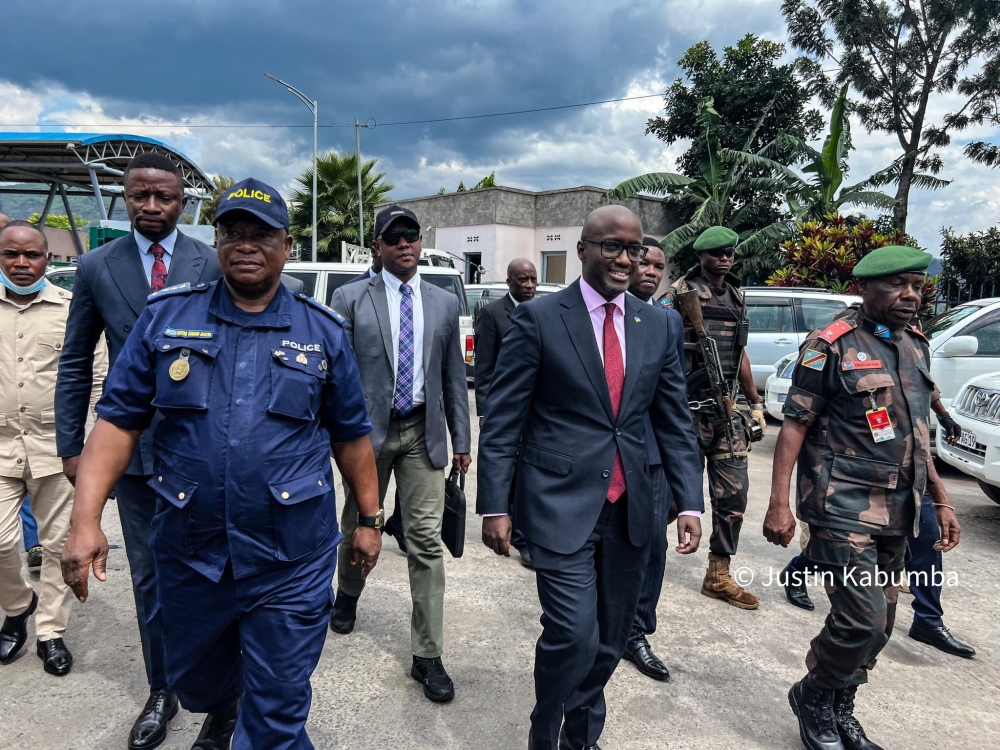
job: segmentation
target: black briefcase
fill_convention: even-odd
[[[466,521],[465,473],[452,472],[446,481],[445,494],[445,504],[442,529],[442,540],[454,558],[461,558],[464,552]]]

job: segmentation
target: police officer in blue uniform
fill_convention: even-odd
[[[158,495],[152,541],[164,632],[167,681],[187,710],[209,714],[193,750],[251,749],[301,750],[314,748],[304,729],[311,700],[310,678],[323,648],[331,607],[331,586],[340,540],[329,449],[359,503],[359,529],[352,541],[352,557],[366,575],[378,561],[382,520],[366,404],[353,352],[345,338],[340,315],[305,295],[292,293],[279,282],[291,246],[286,205],[276,190],[251,178],[224,193],[216,214],[217,248],[223,280],[168,288],[152,296],[114,368],[97,409],[100,418],[81,455],[71,532],[63,556],[63,576],[81,601],[87,599],[89,566],[98,580],[106,580],[107,540],[99,525],[105,499],[126,467],[137,438],[158,410],[165,418],[155,433],[154,474],[149,483]]]

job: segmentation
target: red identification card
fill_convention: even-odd
[[[876,409],[866,411],[866,417],[875,443],[879,443],[891,440],[895,438],[894,430],[893,430],[887,408],[883,407]]]

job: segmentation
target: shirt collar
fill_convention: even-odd
[[[34,304],[41,302],[48,302],[58,304],[68,304],[71,298],[71,294],[50,281],[47,281],[45,286],[38,292],[34,299],[25,306],[25,308]],[[12,305],[18,306],[15,302],[8,297],[8,289],[0,284],[0,300],[10,303]]]
[[[516,307],[520,304],[512,295],[509,291],[508,296]]]
[[[291,326],[290,298],[293,294],[281,284],[266,309],[258,313],[249,313],[238,308],[232,300],[224,279],[220,279],[216,284],[209,306],[209,312],[216,317],[232,324],[248,328],[285,328]]]
[[[372,267],[369,267],[368,272],[369,278],[374,278],[377,274]]]
[[[389,290],[396,294],[400,294],[400,288],[403,282],[385,269],[381,273],[384,282]],[[418,272],[407,282],[413,293],[417,293],[420,282],[420,276]]]
[[[599,307],[603,307],[610,302],[616,305],[619,311],[624,315],[625,309],[625,293],[623,292],[611,300],[607,300],[599,293],[595,290],[581,277],[580,280],[580,288],[586,306],[589,312],[593,312]]]
[[[134,239],[141,253],[148,254],[150,249],[154,242],[140,234],[137,230],[133,230]],[[173,250],[177,239],[178,231],[176,228],[169,235],[158,243],[164,248],[165,254],[172,256]]]

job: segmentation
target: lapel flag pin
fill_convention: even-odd
[[[641,323],[641,318],[639,317],[634,317],[634,321],[637,323]]]

